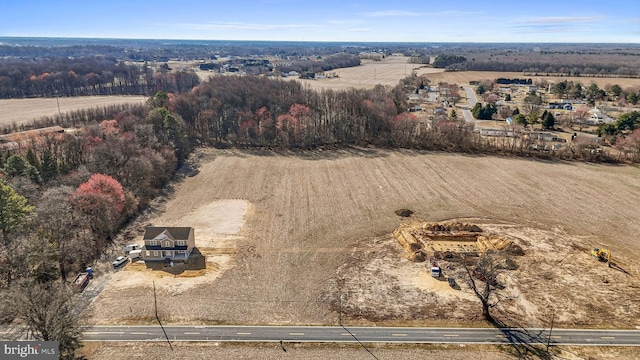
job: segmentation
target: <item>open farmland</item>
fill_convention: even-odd
[[[58,101],[61,113],[88,108],[105,106],[128,103],[143,103],[147,97],[143,96],[88,96],[86,97],[73,97],[47,98],[17,99],[4,99],[0,100],[0,127],[16,125],[27,124],[42,117],[58,115]]]
[[[436,69],[423,67],[419,64],[410,64],[407,57],[391,55],[380,61],[362,60],[362,65],[348,68],[343,68],[327,71],[327,75],[334,73],[340,76],[336,78],[316,79],[297,79],[297,80],[313,89],[335,89],[333,90],[352,88],[372,88],[377,84],[393,86],[397,85],[399,80],[409,75],[414,71],[418,75],[443,72],[443,69]]]
[[[520,72],[461,71],[451,72],[446,72],[442,69],[422,67],[418,64],[410,64],[407,57],[399,56],[388,56],[384,60],[377,62],[369,60],[363,60],[362,65],[357,67],[337,69],[327,72],[339,74],[339,78],[323,79],[297,79],[302,83],[308,85],[314,89],[344,89],[352,87],[357,88],[373,88],[376,84],[395,86],[400,80],[414,71],[419,75],[427,74],[428,79],[434,84],[444,82],[463,85],[476,80],[504,78],[531,78],[534,83],[541,80],[552,82],[567,80],[568,81],[581,82],[584,86],[594,82],[601,88],[616,84],[620,85],[623,89],[640,87],[640,79],[636,78],[579,77],[541,76],[530,76]]]
[[[158,313],[165,323],[305,324],[337,324],[338,282],[343,285],[345,322],[355,324],[453,325],[479,321],[479,305],[466,288],[456,292],[437,283],[427,275],[425,265],[409,262],[391,233],[402,221],[393,211],[408,207],[426,221],[461,218],[514,240],[527,254],[517,260],[521,268],[506,282],[505,300],[497,310],[510,320],[530,326],[546,326],[550,308],[557,309],[556,326],[637,327],[639,294],[640,216],[636,208],[640,198],[640,179],[637,167],[566,163],[435,153],[360,149],[287,153],[204,150],[199,153],[199,174],[176,183],[168,199],[153,207],[150,217],[137,224],[180,225],[197,219],[196,234],[225,233],[205,224],[207,218],[217,219],[227,205],[232,216],[244,216],[219,243],[226,256],[234,256],[220,267],[212,266],[209,270],[219,273],[208,280],[167,277],[157,277]],[[110,284],[90,306],[87,313],[93,323],[153,322],[153,284],[131,281],[138,274],[128,267],[113,276]],[[629,274],[614,270],[592,259],[587,250],[594,245],[611,249],[614,258]],[[179,278],[185,285],[176,287]]]
[[[432,84],[436,84],[440,82],[454,83],[463,85],[475,80],[491,80],[499,78],[519,78],[532,79],[534,84],[539,81],[547,81],[551,83],[557,82],[565,80],[570,81],[579,82],[586,86],[592,83],[596,83],[599,88],[605,88],[612,85],[617,84],[624,89],[631,87],[635,88],[640,86],[640,79],[636,78],[619,78],[597,77],[539,76],[532,76],[519,72],[501,72],[479,71],[461,71],[457,72],[443,72],[431,74],[428,77]]]

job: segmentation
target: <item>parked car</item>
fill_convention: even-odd
[[[127,262],[128,261],[128,257],[126,256],[119,256],[119,257],[115,259],[112,263],[113,267],[117,267]]]

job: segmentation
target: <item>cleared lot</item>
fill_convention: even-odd
[[[403,251],[390,234],[401,221],[393,211],[407,207],[429,221],[457,218],[475,219],[483,227],[512,236],[527,252],[520,271],[509,283],[502,311],[516,321],[533,326],[546,325],[549,304],[558,304],[557,324],[579,324],[585,326],[635,326],[638,318],[638,265],[640,221],[637,205],[640,200],[640,177],[636,167],[534,161],[530,160],[420,152],[363,149],[286,154],[207,150],[202,156],[199,175],[181,180],[168,200],[155,209],[149,223],[181,225],[181,221],[221,199],[240,199],[248,201],[245,222],[233,240],[222,239],[217,242],[232,258],[214,279],[189,287],[187,278],[180,292],[164,287],[156,280],[159,314],[166,323],[309,324],[337,324],[337,278],[343,278],[352,295],[344,297],[349,323],[420,324],[444,324],[474,322],[480,306],[463,292],[460,296],[448,296],[424,279],[423,270],[403,258]],[[153,292],[151,283],[119,288],[114,281],[90,307],[92,323],[152,322],[153,316]],[[592,246],[608,247],[629,275],[611,269],[589,257],[588,248]],[[126,270],[116,275],[137,274]],[[206,212],[198,217],[206,221]]]
[[[127,103],[144,103],[148,97],[142,96],[90,96],[86,97],[70,97],[50,98],[18,99],[4,99],[0,100],[0,126],[6,126],[26,124],[45,116],[53,116],[58,114],[58,101],[61,113],[99,106],[106,106]]]

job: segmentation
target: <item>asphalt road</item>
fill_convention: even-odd
[[[487,328],[425,328],[403,327],[350,327],[346,329],[341,327],[306,326],[165,326],[165,330],[170,341],[213,341],[258,342],[348,342],[421,343],[506,344],[510,343],[531,344],[546,344],[549,340],[551,345],[623,346],[640,346],[640,330],[600,330],[554,329],[550,336],[549,329],[509,329]],[[87,329],[84,334],[84,341],[166,341],[161,327],[157,326],[97,326]]]
[[[477,102],[477,98],[472,88],[470,87],[466,87],[464,88],[465,90],[467,95],[468,103],[466,108],[463,108],[462,112],[464,117],[465,121],[474,125],[474,129],[476,126],[475,118],[474,118],[471,112],[471,110]]]

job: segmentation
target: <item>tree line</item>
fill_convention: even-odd
[[[277,66],[277,70],[282,73],[287,73],[291,71],[295,71],[302,74],[307,72],[314,73],[318,73],[335,69],[358,66],[361,65],[360,56],[352,54],[345,54],[337,54],[328,56],[313,60],[311,59],[305,59],[281,63]]]
[[[163,108],[154,108],[151,99],[149,105],[122,110],[116,113],[88,112],[93,118],[86,119],[81,131],[76,133],[52,133],[32,138],[25,138],[16,149],[0,151],[0,277],[0,325],[17,321],[21,324],[8,335],[17,337],[27,335],[36,339],[60,341],[61,359],[73,359],[75,350],[80,346],[80,329],[71,289],[67,282],[103,253],[121,227],[147,205],[169,181],[181,159],[189,150],[185,142],[186,134],[179,120]],[[24,305],[16,308],[16,302]]]
[[[539,75],[568,76],[574,77],[585,76],[609,76],[636,77],[640,75],[639,69],[630,66],[611,63],[598,63],[585,65],[580,63],[542,61],[529,61],[525,60],[517,61],[513,61],[513,59],[497,60],[465,60],[459,61],[452,61],[444,66],[437,67],[443,67],[450,71],[485,71],[508,72],[521,72],[535,76]]]
[[[437,115],[433,120],[420,119],[405,111],[407,95],[428,80],[413,75],[404,79],[395,87],[378,86],[369,90],[361,89],[312,91],[296,82],[256,77],[214,77],[184,94],[157,93],[149,98],[146,105],[110,111],[88,111],[76,126],[83,128],[79,133],[54,133],[24,141],[18,149],[0,152],[0,272],[0,302],[4,304],[14,301],[39,304],[38,311],[65,314],[55,334],[45,333],[51,325],[29,318],[29,313],[3,306],[0,312],[0,322],[7,323],[17,319],[28,322],[33,333],[43,339],[66,339],[65,351],[71,352],[79,345],[67,288],[62,286],[70,276],[100,256],[122,226],[142,209],[159,193],[194,146],[225,146],[304,150],[317,148],[372,145],[390,148],[402,148],[602,161],[616,161],[615,157],[606,153],[593,152],[590,146],[577,144],[557,152],[540,152],[533,147],[534,139],[515,127],[513,137],[491,138],[480,137],[466,122],[448,114]],[[625,144],[626,154],[638,154],[640,147],[629,140]],[[639,116],[632,114],[627,122],[637,127]],[[51,293],[64,302],[47,298]],[[53,123],[63,118],[51,118]]]
[[[0,98],[48,97],[61,96],[110,95],[150,95],[159,90],[171,92],[186,92],[199,82],[198,76],[191,72],[170,72],[166,69],[153,70],[148,64],[129,64],[115,59],[102,56],[94,56],[83,58],[39,58],[28,62],[12,60],[0,61]]]

